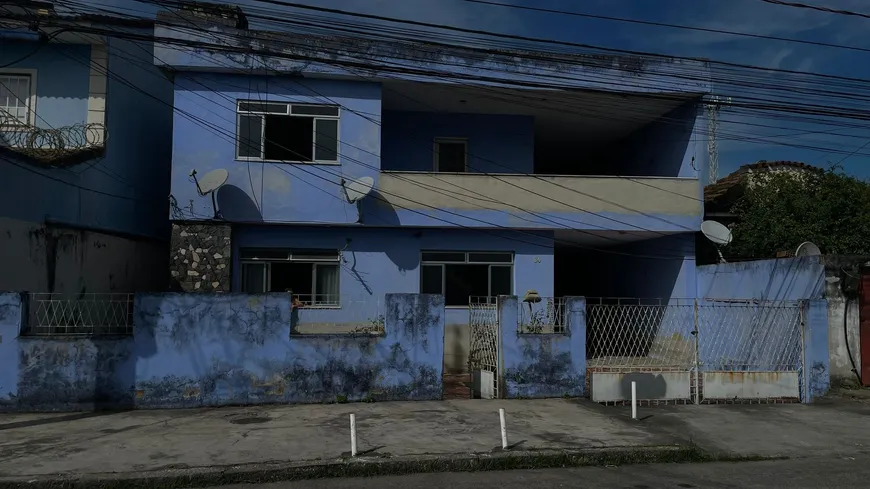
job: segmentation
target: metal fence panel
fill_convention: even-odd
[[[499,384],[499,355],[498,348],[500,343],[499,339],[498,312],[495,298],[475,298],[470,299],[469,310],[469,368],[473,375],[480,375],[480,382],[488,384],[478,386],[481,393],[487,393],[491,391],[492,397],[499,398],[500,393]]]
[[[528,334],[562,334],[566,332],[567,328],[567,323],[565,302],[565,298],[542,297],[534,301],[525,302],[521,300],[518,304],[518,323],[519,333]]]
[[[133,325],[133,294],[109,293],[90,293],[72,294],[50,293],[30,293],[29,298],[29,319],[25,333],[31,335],[63,336],[74,335],[132,335]]]

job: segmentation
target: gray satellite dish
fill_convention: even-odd
[[[807,241],[800,244],[795,252],[795,256],[816,256],[821,255],[821,251],[818,246],[811,242]]]
[[[727,262],[721,252],[721,247],[726,246],[732,241],[733,237],[730,229],[717,221],[703,221],[701,225],[701,231],[708,240],[715,244],[721,261],[723,263]]]
[[[196,176],[197,172],[194,168],[190,174],[196,184],[198,193],[202,196],[209,195],[211,196],[215,220],[221,217],[217,209],[215,194],[218,189],[226,183],[229,175],[227,169],[217,169],[209,172],[199,179]]]
[[[362,211],[359,205],[360,201],[372,191],[374,184],[374,178],[366,176],[356,180],[346,181],[342,179],[341,184],[345,194],[345,197],[348,203],[357,205],[358,213],[358,223],[362,223]]]

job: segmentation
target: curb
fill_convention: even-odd
[[[341,477],[365,477],[443,472],[462,472],[616,465],[665,463],[697,463],[719,461],[746,461],[760,458],[729,455],[713,455],[694,446],[648,446],[566,450],[537,450],[467,454],[345,458],[332,461],[281,462],[194,468],[174,468],[144,472],[102,473],[82,475],[62,474],[32,477],[0,477],[0,489],[181,489],[245,483],[265,483]]]

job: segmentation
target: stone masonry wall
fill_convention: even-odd
[[[232,257],[231,228],[230,224],[175,223],[172,227],[172,234],[170,250],[170,268],[174,289],[186,292],[229,292],[231,288],[231,269]]]

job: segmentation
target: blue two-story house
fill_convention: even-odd
[[[153,22],[87,15],[62,15],[48,2],[25,2],[4,5],[0,30],[0,289],[83,298],[91,294],[130,293],[142,290],[165,290],[169,282],[166,269],[169,226],[167,219],[171,150],[172,82],[154,63],[152,43],[123,39],[124,32],[148,36],[153,33]]]
[[[535,291],[541,296],[695,297],[694,233],[699,230],[703,213],[698,171],[707,165],[708,148],[701,102],[710,89],[703,63],[595,55],[560,56],[523,52],[493,52],[412,42],[384,42],[294,33],[279,34],[252,30],[240,9],[196,10],[158,13],[154,63],[174,72],[175,104],[171,193],[182,213],[176,217],[173,273],[187,290],[228,290],[253,293],[292,290],[305,307],[341,307],[392,292],[443,293],[448,309],[446,368],[462,371],[467,358],[468,303],[474,298]],[[193,234],[215,246],[185,242]]]

